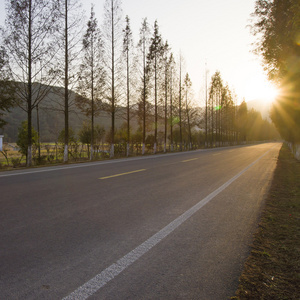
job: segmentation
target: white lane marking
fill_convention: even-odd
[[[91,163],[81,163],[72,165],[64,166],[52,167],[48,167],[40,169],[31,170],[27,171],[25,170],[21,172],[8,171],[4,174],[0,174],[0,178],[3,177],[32,174],[39,173],[57,171],[61,170],[65,170],[77,168],[90,167],[101,165],[111,164],[118,163],[135,161],[140,160],[153,159],[170,156],[189,154],[201,152],[213,151],[215,149],[198,149],[200,150],[195,150],[188,152],[180,152],[164,154],[160,154],[130,158],[116,159]]]
[[[104,177],[98,178],[101,180],[109,179],[122,176],[127,175],[128,175],[140,172],[146,171],[146,169],[141,169],[139,170],[132,171],[128,172],[122,173],[117,174]]]
[[[84,300],[91,296],[104,286],[151,249],[193,215],[236,180],[261,159],[270,151],[274,148],[273,147],[228,181],[188,210],[150,238],[103,271],[87,282],[62,300]]]
[[[194,161],[200,159],[198,158],[194,158],[190,159],[181,161],[182,163]]]

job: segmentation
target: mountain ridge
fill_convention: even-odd
[[[266,120],[271,121],[270,115],[270,111],[272,106],[272,102],[266,102],[260,99],[254,99],[247,102],[246,101],[248,110],[249,110],[253,109],[261,113],[263,119],[268,119]]]

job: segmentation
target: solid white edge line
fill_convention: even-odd
[[[177,152],[173,153],[149,155],[147,156],[142,156],[130,158],[126,158],[116,159],[104,161],[85,163],[80,163],[72,165],[53,167],[50,166],[45,168],[33,170],[25,171],[27,170],[21,170],[24,172],[3,174],[0,173],[0,178],[3,177],[32,174],[39,173],[57,171],[62,170],[66,170],[75,168],[79,168],[90,167],[108,164],[120,163],[134,161],[142,160],[153,159],[169,156],[183,155],[189,153],[205,152],[210,151],[214,151],[218,148],[215,148],[211,149],[201,149],[190,151]],[[217,149],[224,149],[221,147]],[[15,172],[13,171],[6,171],[9,172]]]
[[[15,173],[14,171],[6,171],[10,173],[2,174],[0,172],[0,178],[3,177],[15,176],[20,175],[25,175],[39,173],[48,172],[78,168],[90,167],[108,164],[127,162],[140,160],[153,159],[169,156],[181,155],[189,153],[201,152],[205,152],[211,150],[215,150],[213,149],[198,149],[200,150],[195,150],[190,152],[184,151],[186,152],[178,152],[174,153],[160,154],[130,158],[115,159],[111,160],[95,162],[86,163],[82,163],[71,165],[65,166],[51,167],[47,167],[45,168],[26,171],[27,170],[22,170],[22,172]],[[9,172],[14,172],[12,173]]]
[[[224,149],[230,149],[227,147],[219,147],[217,148],[201,149],[190,151],[177,152],[173,153],[162,154],[158,154],[146,156],[142,156],[130,158],[115,159],[106,161],[93,162],[87,163],[80,163],[72,165],[65,166],[51,167],[50,166],[45,168],[43,167],[40,169],[31,170],[27,171],[28,170],[22,170],[22,172],[15,173],[15,171],[6,171],[9,173],[3,174],[0,173],[0,178],[5,177],[15,176],[22,175],[26,175],[38,173],[48,172],[78,168],[90,167],[108,164],[127,162],[148,159],[154,159],[163,157],[170,156],[182,155],[190,153],[190,154],[200,152],[216,151]],[[235,147],[240,147],[238,146],[232,146]],[[254,145],[248,145],[250,146],[248,147],[252,146]]]
[[[274,148],[273,147],[252,163],[213,192],[207,196],[162,229],[143,243],[127,254],[90,280],[81,286],[62,300],[84,300],[91,296],[113,279],[150,250],[182,224],[220,193],[247,171],[250,168],[254,165]]]

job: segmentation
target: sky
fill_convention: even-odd
[[[264,101],[271,100],[274,90],[268,81],[259,57],[252,53],[253,48],[252,44],[255,40],[247,26],[250,24],[251,14],[254,10],[255,0],[126,0],[122,0],[122,6],[124,18],[127,14],[130,18],[135,44],[137,42],[142,21],[146,16],[151,27],[157,19],[160,32],[164,41],[168,42],[176,58],[181,52],[185,60],[184,73],[188,72],[192,81],[197,103],[203,104],[204,98],[206,68],[208,71],[208,84],[211,77],[216,71],[220,71],[222,79],[237,95],[239,104],[243,99],[247,101],[260,99]],[[105,0],[90,1],[82,0],[83,8],[89,18],[91,2],[95,5],[95,13],[100,25],[103,21],[103,8]],[[0,0],[0,24],[3,25],[5,17],[5,0]]]

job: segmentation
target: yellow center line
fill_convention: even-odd
[[[215,154],[212,155],[215,156],[222,154],[220,153],[217,153]]]
[[[198,160],[198,158],[194,158],[192,159],[181,161],[184,162],[188,162],[196,160]]]
[[[130,174],[139,172],[146,171],[146,169],[140,169],[142,170],[137,170],[129,172],[118,174],[113,175],[99,178],[101,180],[112,178],[121,176]]]

